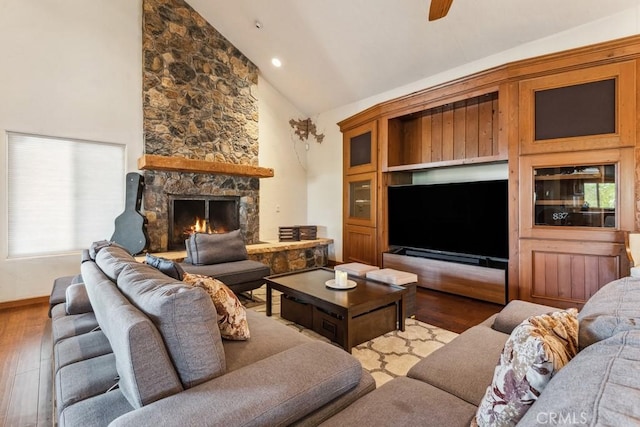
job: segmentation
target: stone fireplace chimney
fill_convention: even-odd
[[[143,0],[143,117],[145,137],[145,154],[254,166],[258,165],[258,104],[256,96],[258,76],[256,67],[183,0]],[[144,212],[147,217],[151,252],[168,250],[170,199],[178,197],[214,196],[237,197],[239,201],[239,223],[247,243],[256,243],[259,238],[259,179],[254,177],[171,171],[145,170]]]

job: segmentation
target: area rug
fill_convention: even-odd
[[[412,319],[406,319],[404,332],[398,331],[391,332],[361,344],[352,349],[352,355],[360,361],[364,369],[370,372],[375,379],[377,387],[396,377],[405,375],[413,365],[432,352],[455,338],[458,334]],[[280,293],[274,290],[272,313],[273,318],[290,327],[314,339],[331,342],[327,339],[311,330],[280,317]],[[266,315],[266,286],[252,292],[251,299],[243,298],[243,303],[249,308]]]

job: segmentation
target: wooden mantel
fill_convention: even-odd
[[[184,172],[218,174],[262,178],[269,178],[274,176],[274,169],[249,165],[243,165],[211,161],[190,159],[181,157],[169,156],[151,155],[145,154],[138,159],[138,168],[141,170],[155,170]]]

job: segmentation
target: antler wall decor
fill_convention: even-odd
[[[291,119],[289,123],[293,130],[294,129],[296,135],[302,140],[307,140],[310,135],[314,137],[318,143],[322,143],[325,135],[321,133],[317,133],[317,129],[315,125],[310,118],[297,120]]]

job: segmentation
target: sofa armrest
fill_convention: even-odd
[[[110,426],[148,426],[223,425],[264,426],[289,425],[357,386],[362,374],[361,364],[354,357],[333,345],[318,341],[297,346],[211,380],[126,414],[113,421]]]
[[[492,326],[493,329],[510,335],[513,329],[529,317],[548,313],[556,311],[561,309],[520,300],[513,300],[506,305],[496,317]]]

